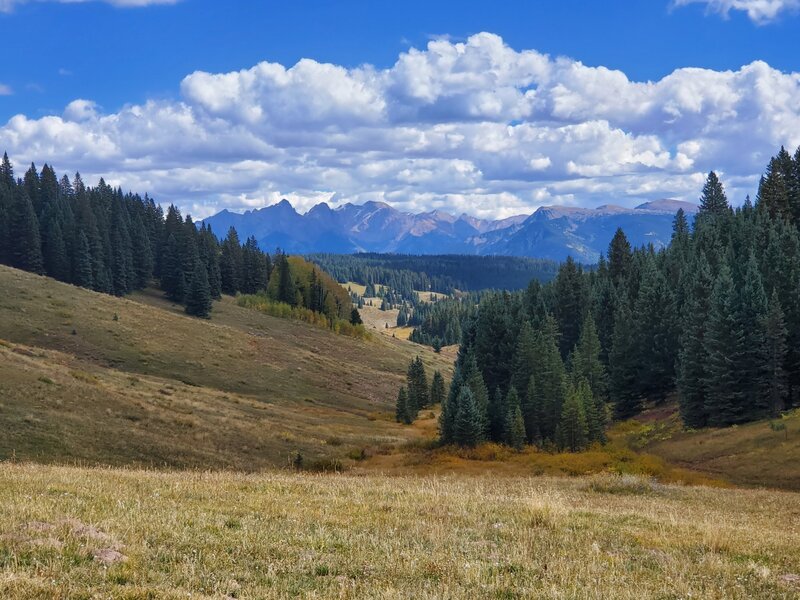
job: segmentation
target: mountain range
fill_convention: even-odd
[[[286,200],[265,208],[239,213],[224,210],[204,220],[218,236],[225,236],[230,227],[234,227],[242,240],[253,235],[262,249],[270,251],[278,247],[287,252],[299,254],[321,252],[348,254],[360,252],[419,254],[458,254],[522,256],[563,260],[569,255],[582,262],[593,263],[605,252],[616,229],[622,227],[634,247],[651,243],[657,248],[665,246],[670,240],[674,215],[680,207],[689,215],[697,213],[698,205],[683,201],[666,199],[648,202],[631,209],[609,204],[592,209],[560,206],[541,207],[530,215],[521,215],[499,220],[484,220],[466,215],[456,216],[439,210],[415,214],[400,211],[385,203],[371,201],[361,205],[348,203],[334,209],[322,202],[302,215]]]

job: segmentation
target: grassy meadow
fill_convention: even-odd
[[[212,321],[190,318],[156,292],[137,293],[127,300],[99,294],[0,266],[0,428],[0,458],[66,463],[244,469],[252,470],[285,465],[296,451],[310,461],[348,461],[365,447],[404,444],[418,434],[393,422],[393,405],[409,361],[419,353],[430,369],[451,370],[451,360],[424,347],[377,335],[368,340],[353,339],[298,322],[273,317],[237,306],[231,297],[216,303]]]
[[[400,477],[274,473],[254,474],[137,471],[5,464],[0,470],[0,598],[323,598],[794,598],[800,593],[800,496],[784,492],[671,486],[632,476],[600,476],[584,478]]]
[[[0,598],[27,599],[495,598],[800,598],[800,494],[774,489],[736,489],[733,484],[797,489],[800,415],[724,430],[682,431],[672,403],[610,428],[610,444],[577,454],[511,450],[490,443],[471,450],[436,447],[437,410],[425,410],[411,427],[393,422],[394,399],[410,359],[419,353],[430,370],[441,369],[449,380],[455,348],[440,353],[388,335],[357,339],[241,307],[231,298],[216,303],[212,321],[190,318],[152,289],[121,300],[0,266]],[[299,452],[304,457],[300,468],[291,460]]]

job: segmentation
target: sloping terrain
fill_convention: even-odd
[[[676,407],[672,405],[645,412],[641,417],[627,424],[629,440],[632,447],[657,455],[672,464],[722,478],[738,485],[776,487],[800,491],[800,410],[795,410],[775,420],[761,421],[725,428],[711,428],[694,431],[683,431]]]
[[[313,459],[343,459],[367,446],[401,443],[416,436],[414,430],[393,423],[393,404],[409,361],[419,353],[429,367],[450,371],[450,361],[426,348],[377,334],[366,340],[357,340],[297,322],[279,319],[236,306],[230,298],[216,304],[211,322],[188,317],[154,292],[123,299],[99,294],[12,269],[0,266],[0,432],[0,457],[60,462],[75,460],[103,464],[142,464],[249,469],[284,465],[295,451]]]

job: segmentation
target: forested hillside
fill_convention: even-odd
[[[495,256],[442,255],[421,256],[396,254],[361,253],[350,255],[326,254],[310,254],[308,258],[341,282],[352,281],[363,285],[376,284],[386,285],[408,298],[413,290],[452,294],[455,290],[470,291],[489,289],[519,290],[525,288],[532,278],[547,282],[554,277],[558,268],[558,262],[530,258]]]
[[[254,238],[241,242],[235,229],[230,228],[222,241],[204,224],[198,228],[189,214],[184,217],[174,205],[165,213],[152,199],[109,187],[102,178],[96,187],[87,187],[77,173],[72,181],[65,175],[59,180],[51,166],[45,164],[40,173],[33,164],[18,181],[8,157],[4,155],[0,168],[0,263],[100,292],[122,296],[156,283],[170,300],[183,304],[188,314],[208,318],[212,309],[212,300],[228,295],[262,293],[270,302],[303,308],[324,316],[331,325],[340,320],[352,321],[350,299],[331,278],[300,258],[287,258],[281,251],[272,256],[260,250]]]
[[[625,419],[640,413],[645,402],[661,403],[677,390],[682,418],[687,427],[726,426],[778,415],[800,401],[800,148],[793,157],[782,148],[762,176],[755,204],[748,198],[740,208],[732,209],[716,173],[710,173],[702,191],[701,207],[692,227],[681,209],[675,217],[671,245],[659,252],[650,247],[632,249],[623,230],[618,230],[596,270],[587,271],[570,259],[561,265],[552,283],[533,281],[524,293],[499,293],[484,298],[475,316],[466,322],[451,391],[443,406],[440,426],[442,442],[473,445],[487,439],[519,446],[522,442],[577,451],[602,438],[607,418]]]

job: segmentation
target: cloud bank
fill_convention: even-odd
[[[691,4],[705,4],[708,11],[718,13],[727,18],[731,11],[740,11],[745,12],[750,20],[758,24],[765,24],[773,21],[785,14],[794,13],[800,10],[800,0],[675,0],[675,6],[683,6]]]
[[[182,80],[180,101],[153,100],[107,113],[89,99],[73,100],[61,114],[36,118],[18,114],[0,128],[0,144],[19,165],[47,160],[60,171],[78,169],[91,179],[103,174],[110,183],[154,195],[160,202],[173,202],[199,218],[226,207],[233,210],[266,206],[285,196],[304,209],[322,200],[333,202],[382,200],[409,211],[444,209],[495,218],[527,212],[546,204],[594,206],[608,201],[628,205],[665,196],[695,201],[707,170],[719,170],[735,203],[753,191],[769,157],[783,144],[793,149],[800,144],[800,73],[783,73],[757,61],[733,71],[682,68],[655,82],[633,82],[622,72],[507,46],[496,34],[480,33],[461,43],[439,40],[401,54],[394,65],[384,70],[367,65],[352,69],[305,59],[290,67],[265,61],[245,70],[226,73],[193,72]]]

